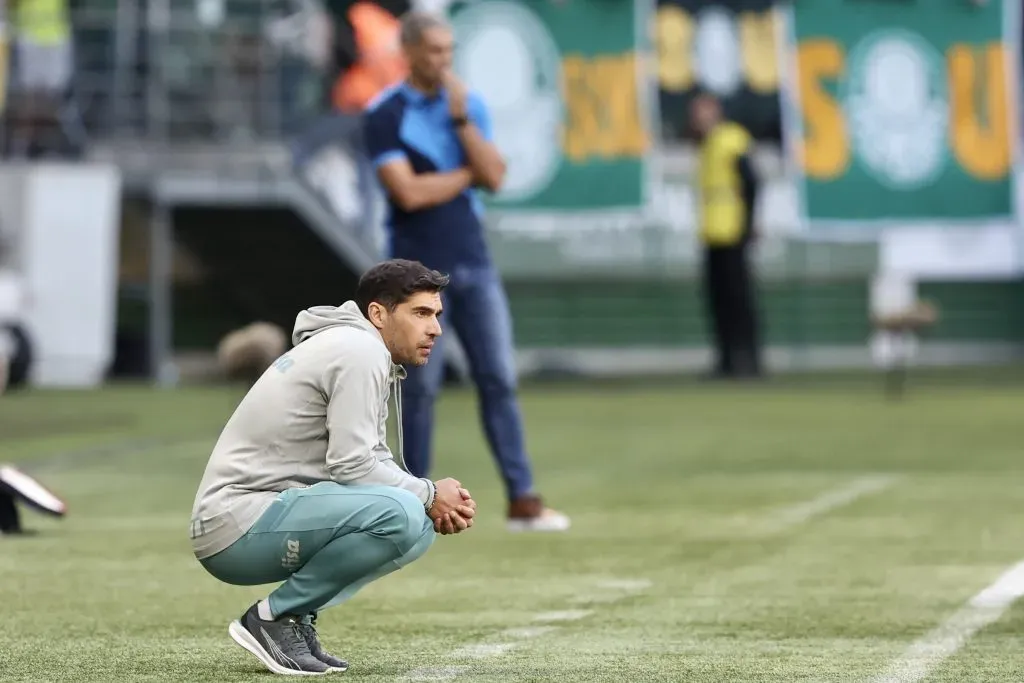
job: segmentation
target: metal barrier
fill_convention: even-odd
[[[75,15],[76,37],[82,57],[80,79],[83,98],[106,104],[97,113],[98,132],[105,136],[125,136],[179,143],[215,143],[221,146],[237,146],[259,141],[279,141],[307,120],[323,112],[316,95],[326,76],[295,53],[295,43],[302,35],[284,36],[289,20],[293,26],[297,20],[273,9],[281,4],[267,0],[199,0],[118,0],[114,13],[87,6]]]
[[[116,159],[130,175],[148,172],[150,168],[216,169],[230,175],[279,175],[289,165],[288,140],[327,113],[325,96],[329,74],[310,60],[309,51],[328,36],[314,3],[303,0],[81,0],[72,13],[74,64],[72,86],[61,112],[62,136],[85,141],[89,155]],[[18,96],[11,90],[8,105]],[[0,57],[0,85],[4,80]],[[20,67],[13,59],[12,72]]]

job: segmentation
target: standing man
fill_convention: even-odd
[[[61,120],[61,114],[74,71],[74,56],[71,17],[67,0],[13,0],[11,15],[11,21],[14,37],[13,46],[16,52],[16,70],[14,76],[14,95],[10,104],[15,156],[37,158],[62,148],[65,132]]]
[[[741,125],[724,120],[720,103],[712,95],[700,94],[692,103],[692,122],[699,141],[700,236],[704,247],[704,276],[705,294],[714,336],[717,358],[711,376],[715,378],[751,378],[761,375],[760,347],[749,256],[750,246],[754,239],[753,214],[759,186],[750,161],[751,136]]]
[[[498,191],[505,175],[505,163],[492,141],[489,115],[482,100],[468,91],[452,72],[453,33],[443,20],[431,14],[412,12],[402,18],[401,43],[411,71],[408,80],[382,94],[366,113],[366,141],[373,165],[387,195],[390,216],[388,223],[391,256],[418,260],[452,276],[445,298],[452,324],[465,349],[481,406],[482,420],[489,446],[500,470],[508,498],[508,527],[512,530],[566,530],[570,524],[567,516],[545,507],[534,489],[516,394],[512,323],[505,292],[485,241],[481,203],[474,190]],[[404,393],[404,440],[410,471],[424,477],[430,468],[434,401],[443,380],[443,358],[436,348],[432,362],[409,371]]]
[[[389,395],[399,393],[404,364],[413,366],[425,364],[440,333],[441,293],[449,278],[412,261],[387,261],[369,270],[360,280],[354,300],[337,307],[319,306],[298,313],[292,339],[294,348],[278,358],[249,390],[222,431],[202,478],[192,512],[191,535],[194,554],[211,576],[234,586],[284,582],[228,626],[231,638],[275,674],[313,675],[346,670],[348,663],[324,651],[314,627],[318,611],[349,599],[358,589],[420,558],[432,544],[435,533],[455,534],[471,526],[477,505],[455,479],[433,481],[413,476],[397,464],[387,444],[386,425]]]

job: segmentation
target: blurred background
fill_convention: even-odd
[[[544,499],[573,518],[569,533],[510,535],[504,532],[504,497],[483,438],[458,345],[445,345],[451,383],[437,407],[436,476],[458,476],[481,504],[475,528],[320,619],[326,646],[351,659],[357,680],[729,681],[866,680],[896,664],[889,681],[1024,681],[1020,564],[1008,583],[992,584],[1022,553],[1021,408],[1024,391],[1024,230],[1020,209],[1021,7],[1017,0],[415,0],[0,0],[0,388],[0,459],[28,471],[68,504],[66,519],[25,514],[26,537],[0,533],[0,603],[10,624],[0,650],[0,679],[7,681],[262,681],[222,629],[266,589],[223,586],[204,573],[188,549],[189,509],[212,446],[251,378],[284,349],[298,310],[349,299],[361,272],[382,257],[384,206],[362,146],[360,114],[375,95],[403,77],[396,18],[413,7],[448,13],[456,35],[456,71],[489,104],[497,144],[509,162],[505,187],[487,201],[487,234],[513,309],[528,448]],[[753,273],[768,374],[766,381],[698,383],[713,357],[699,228],[700,147],[691,130],[690,103],[709,92],[753,138],[752,166],[761,187],[754,213]],[[949,618],[937,641],[902,651]]]
[[[457,71],[488,101],[511,172],[504,191],[488,203],[489,238],[511,298],[521,372],[525,374],[666,374],[703,369],[711,362],[697,238],[696,154],[687,107],[697,89],[712,92],[756,140],[755,167],[763,186],[756,209],[756,279],[769,370],[869,368],[886,358],[873,326],[878,314],[928,300],[939,312],[918,349],[917,363],[948,366],[1008,363],[1018,358],[1024,338],[1024,233],[1016,210],[1020,28],[1015,2],[942,0],[926,30],[866,54],[880,35],[905,36],[921,3],[745,0],[512,0],[501,2],[282,0],[4,0],[0,21],[3,162],[0,166],[0,262],[8,290],[19,289],[7,318],[23,322],[34,350],[31,378],[37,385],[92,386],[115,377],[149,377],[167,385],[217,372],[214,351],[226,334],[259,320],[290,329],[296,310],[347,299],[361,270],[381,257],[383,204],[362,150],[359,113],[373,96],[402,76],[395,17],[413,6],[450,14],[458,36]],[[932,176],[903,183],[872,171],[892,162],[885,153],[935,161]],[[939,136],[908,138],[901,124],[937,120]],[[454,344],[449,357],[454,378],[465,368]],[[946,84],[946,60],[962,80]]]

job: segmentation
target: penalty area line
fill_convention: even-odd
[[[997,580],[973,597],[959,610],[930,632],[909,646],[901,656],[892,662],[883,674],[873,679],[873,683],[914,683],[927,677],[933,669],[955,653],[977,632],[997,621],[1014,603],[1024,595],[1024,560],[1004,572]]]

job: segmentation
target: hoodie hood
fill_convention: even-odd
[[[297,316],[292,336],[293,346],[297,346],[302,342],[325,330],[337,327],[354,327],[370,333],[386,347],[379,331],[364,316],[354,301],[350,300],[338,307],[326,306],[312,307],[300,312]],[[390,393],[394,398],[397,421],[398,453],[402,468],[407,470],[404,461],[404,447],[402,423],[401,380],[408,376],[405,368],[392,362],[389,355],[389,379],[392,389]]]
[[[315,306],[300,312],[297,316],[292,336],[292,344],[297,345],[303,341],[327,329],[340,326],[355,327],[371,333],[383,342],[378,331],[364,316],[355,302],[350,300],[339,306]]]

